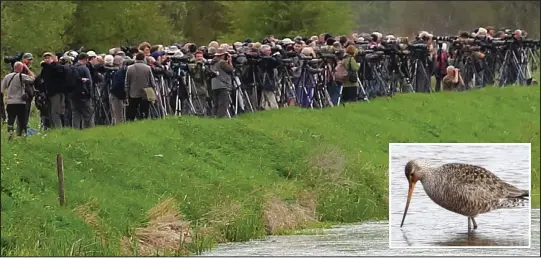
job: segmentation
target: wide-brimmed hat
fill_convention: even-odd
[[[281,43],[285,45],[293,44],[295,42],[293,41],[289,38],[285,38],[283,39],[282,39]]]
[[[66,55],[65,55],[61,57],[60,60],[66,62],[72,63],[74,60],[74,58],[70,56]]]
[[[220,56],[224,55],[228,53],[227,51],[228,50],[222,47],[221,47],[217,49],[215,54],[213,55],[216,56]]]
[[[173,55],[181,51],[180,50],[177,46],[170,46],[167,51],[168,56],[169,55]]]

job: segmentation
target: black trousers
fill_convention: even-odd
[[[213,100],[214,104],[213,109],[213,113],[217,118],[229,117],[229,108],[231,100],[230,97],[230,92],[232,92],[228,89],[216,89],[212,91],[213,95]]]
[[[29,121],[31,110],[31,106],[32,100],[28,100],[30,101],[27,101],[26,106],[26,117],[25,115],[26,121],[25,123],[28,127]]]
[[[4,121],[6,118],[6,112],[4,102],[4,97],[2,93],[0,93],[0,120]]]
[[[359,87],[343,87],[342,92],[342,101],[344,102],[348,102],[357,101],[358,99],[358,93]]]
[[[17,121],[17,136],[21,136],[23,132],[26,133],[27,127],[27,105],[25,104],[8,104],[6,108],[8,119],[7,124],[8,122],[8,132],[12,132],[14,129],[14,125],[16,119]]]
[[[128,106],[126,110],[126,120],[129,121],[134,121],[136,117],[139,119],[144,119],[148,118],[149,114],[149,109],[150,105],[149,101],[145,100],[142,98],[129,98],[129,101]],[[138,112],[136,111],[139,111],[139,116],[137,116]]]

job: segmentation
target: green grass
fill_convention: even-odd
[[[256,113],[229,120],[221,120],[186,117],[123,124],[113,127],[99,127],[84,131],[64,130],[7,143],[2,134],[1,177],[2,186],[1,219],[1,254],[35,256],[114,256],[120,254],[120,237],[133,235],[134,228],[141,227],[147,222],[146,212],[168,196],[178,202],[177,208],[196,231],[210,225],[217,229],[217,233],[205,235],[188,247],[193,254],[212,246],[218,241],[242,241],[266,235],[263,214],[265,200],[270,196],[277,197],[287,203],[294,203],[301,192],[308,192],[316,197],[319,220],[324,223],[342,223],[388,219],[388,142],[512,142],[532,143],[532,201],[534,207],[539,207],[539,168],[540,94],[539,87],[487,88],[460,93],[408,94],[395,96],[392,100],[378,99],[368,103],[357,103],[325,110],[312,110],[293,108]],[[67,207],[58,207],[55,153],[64,155]],[[99,222],[97,227],[91,227],[73,212],[74,208],[92,200]],[[228,207],[238,207],[234,212],[226,213],[231,221],[217,224],[211,214],[216,206],[226,211]]]

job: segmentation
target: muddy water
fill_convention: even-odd
[[[262,240],[257,240],[241,243],[231,243],[219,245],[214,249],[202,255],[207,256],[326,256],[380,256],[411,255],[422,256],[426,255],[439,256],[451,256],[455,255],[474,256],[486,256],[490,255],[507,256],[540,256],[540,210],[532,210],[532,238],[531,248],[517,248],[495,249],[490,248],[476,249],[438,249],[398,248],[388,249],[389,235],[389,226],[387,222],[371,222],[340,226],[330,229],[323,230],[321,235],[272,236]],[[473,236],[474,241],[497,241],[489,238],[481,232]],[[463,241],[461,236],[449,236],[447,242]]]
[[[390,181],[391,196],[390,201],[391,243],[391,247],[404,247],[467,246],[529,246],[530,211],[528,206],[511,209],[502,209],[479,215],[476,220],[479,227],[476,231],[477,236],[472,237],[467,234],[468,228],[467,217],[445,210],[431,200],[426,194],[421,183],[417,183],[403,228],[399,228],[403,214],[407,197],[408,183],[404,173],[404,166],[411,159],[420,158],[424,159],[435,165],[456,162],[479,165],[489,170],[505,181],[521,189],[529,189],[530,182],[529,175],[529,146],[524,145],[397,145],[391,148]]]

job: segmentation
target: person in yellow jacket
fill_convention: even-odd
[[[345,51],[345,56],[342,61],[347,72],[348,76],[343,80],[342,101],[346,102],[351,101],[356,101],[358,97],[359,83],[358,76],[358,72],[360,67],[359,63],[356,62],[355,57],[358,51],[355,45],[349,45]]]

